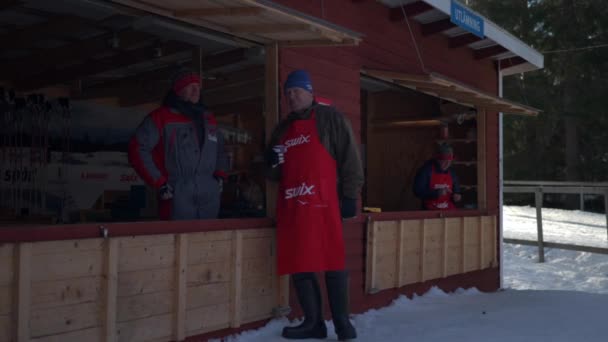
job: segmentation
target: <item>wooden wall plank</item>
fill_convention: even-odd
[[[442,256],[443,234],[444,227],[442,219],[425,219],[425,230],[424,241],[425,249],[423,250],[424,256],[424,281],[442,277],[443,272],[442,268],[443,260]]]
[[[175,244],[169,245],[156,245],[120,248],[120,255],[118,268],[119,272],[165,268],[169,268],[173,266],[175,262]]]
[[[442,258],[442,277],[447,277],[448,269],[448,235],[448,219],[443,217],[442,222],[443,220],[442,242],[441,254]]]
[[[17,251],[15,260],[16,264],[16,287],[17,291],[16,312],[17,321],[16,328],[16,340],[19,342],[25,342],[29,340],[31,333],[30,329],[31,301],[31,283],[32,279],[31,275],[32,269],[32,243],[20,243],[17,247]]]
[[[88,328],[92,328],[100,326],[100,321],[102,310],[100,302],[90,302],[58,307],[32,310],[29,326],[31,337],[39,337],[48,335],[64,333]]]
[[[215,330],[229,327],[230,323],[230,302],[220,304],[202,307],[187,311],[187,320],[186,329],[189,336]]]
[[[187,282],[189,286],[193,286],[221,282],[228,282],[232,280],[232,272],[230,272],[230,261],[221,261],[223,262],[208,263],[196,265],[192,265],[189,267],[189,271],[187,275]]]
[[[256,258],[252,259],[247,259],[242,261],[243,265],[242,268],[243,274],[243,278],[247,278],[252,277],[265,275],[270,276],[273,274],[273,270],[274,264],[266,259],[262,258]]]
[[[243,293],[242,290],[242,265],[244,249],[243,248],[243,232],[238,230],[234,232],[234,236],[231,256],[232,260],[231,267],[233,274],[231,285],[230,306],[230,326],[233,328],[238,328],[241,324],[241,306]]]
[[[87,277],[52,281],[40,281],[32,283],[31,294],[31,305],[32,309],[57,307],[61,306],[101,300],[102,286],[102,277],[98,276]]]
[[[462,244],[462,218],[447,218],[446,221],[447,226],[446,233],[446,241],[447,245],[446,252],[446,272],[445,276],[455,275],[461,273],[463,251]]]
[[[16,244],[10,244],[0,244],[0,286],[7,286],[12,285],[14,279],[15,267],[15,249]]]
[[[187,310],[189,310],[207,306],[211,306],[219,304],[229,303],[231,294],[231,284],[228,282],[224,282],[220,283],[213,283],[196,286],[188,287],[187,296]]]
[[[376,259],[374,265],[376,269],[374,282],[378,290],[393,288],[396,282],[397,248],[396,240],[398,236],[398,232],[400,227],[399,221],[380,221],[376,223],[375,241],[376,251]]]
[[[366,244],[367,248],[366,259],[366,271],[365,269],[366,277],[366,293],[373,293],[377,291],[375,281],[375,275],[376,271],[375,267],[376,255],[376,242],[375,238],[376,222],[368,220],[367,227],[367,240]]]
[[[3,341],[14,341],[13,336],[14,332],[13,331],[13,318],[11,314],[7,314],[3,315],[0,315],[0,340]]]
[[[105,341],[116,341],[117,331],[116,323],[117,319],[118,273],[118,252],[119,248],[117,239],[106,239],[105,261],[104,266],[105,283],[104,286],[104,305],[105,307],[103,319],[104,327],[104,334],[103,334]]]
[[[162,269],[145,270],[126,272],[120,272],[118,279],[118,297],[134,296],[133,295],[173,290],[174,286],[174,271],[170,268],[160,268]]]
[[[464,224],[465,237],[464,246],[464,257],[465,259],[463,272],[468,272],[478,270],[480,269],[479,258],[480,249],[479,232],[479,219],[476,217],[464,217]]]
[[[68,332],[54,335],[50,335],[42,337],[36,338],[29,340],[32,342],[77,342],[81,341],[92,342],[104,342],[111,341],[105,339],[102,337],[104,333],[102,327],[95,327],[91,328]]]
[[[188,253],[188,262],[190,265],[218,261],[229,260],[231,255],[232,247],[232,242],[229,240],[221,240],[219,241],[214,241],[191,243],[189,244]]]
[[[232,238],[232,231],[226,231],[213,231],[207,232],[193,233],[189,234],[189,243],[206,242],[214,241],[231,240]]]
[[[423,234],[422,230],[423,220],[404,220],[402,223],[404,227],[402,246],[403,246],[402,274],[400,286],[411,284],[421,281],[421,264],[422,256],[421,243]]]
[[[403,275],[403,270],[404,242],[406,225],[405,220],[401,220],[397,229],[397,238],[395,239],[396,247],[396,252],[395,275],[395,282],[394,287],[398,288],[401,286]]]
[[[259,296],[242,300],[241,313],[241,318],[243,324],[256,321],[265,318],[272,317],[273,310],[276,304],[275,303],[276,296],[271,295],[269,296]]]
[[[80,277],[87,277],[100,275],[102,272],[104,254],[102,250],[90,250],[87,251],[71,253],[67,252],[62,253],[42,254],[36,254],[32,255],[32,262],[31,266],[32,276],[32,281],[58,280],[69,279]],[[37,242],[34,249],[39,248]]]
[[[178,234],[175,240],[176,246],[175,284],[173,312],[174,312],[174,337],[177,341],[181,341],[186,337],[185,333],[186,321],[186,309],[187,287],[187,277],[189,258],[189,249],[188,234]]]
[[[428,220],[425,219],[421,220],[422,224],[420,226],[421,233],[420,234],[421,237],[420,242],[420,277],[419,281],[421,282],[426,280],[426,251],[426,243],[427,237],[426,239],[427,231],[426,227],[427,223],[427,221]]]
[[[122,323],[139,319],[173,313],[176,316],[176,309],[175,296],[174,292],[156,292],[128,297],[119,297],[117,304],[117,314],[114,318],[120,323]]]
[[[142,319],[121,323],[118,324],[118,342],[130,342],[147,341],[155,339],[159,339],[172,340],[173,321],[173,314],[168,314],[164,315],[154,316]]]
[[[174,245],[176,237],[172,234],[163,234],[161,235],[145,235],[131,236],[115,238],[118,242],[120,248],[144,247]]]
[[[104,247],[104,240],[100,238],[100,239],[69,240],[55,241],[36,242],[31,255],[58,254],[70,254],[88,251],[102,251]]]

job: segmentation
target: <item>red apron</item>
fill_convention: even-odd
[[[451,174],[449,171],[446,173],[442,173],[436,172],[435,165],[432,165],[431,175],[430,182],[430,189],[435,190],[445,188],[449,190],[446,194],[435,199],[423,201],[427,210],[452,210],[456,208],[452,200],[453,190],[453,184]]]
[[[315,272],[331,270],[343,270],[345,266],[345,253],[337,189],[337,179],[336,162],[324,147],[319,139],[314,110],[309,120],[294,120],[280,142],[286,149],[277,201],[277,249],[278,271],[279,275],[305,272]]]

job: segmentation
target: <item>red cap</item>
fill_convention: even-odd
[[[199,75],[194,73],[187,73],[189,74],[185,74],[174,81],[173,88],[174,92],[177,94],[186,87],[191,84],[200,84],[201,80]]]

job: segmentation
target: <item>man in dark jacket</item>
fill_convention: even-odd
[[[363,171],[356,140],[347,119],[333,107],[317,103],[314,99],[311,79],[306,71],[298,70],[289,75],[284,87],[286,97],[292,112],[277,126],[272,135],[266,157],[270,178],[279,181],[277,204],[277,258],[279,275],[291,274],[299,301],[305,316],[303,323],[295,327],[285,327],[282,333],[283,337],[292,339],[325,338],[327,334],[322,312],[321,293],[315,272],[324,272],[332,317],[339,340],[356,339],[356,332],[349,320],[348,274],[345,268],[345,252],[342,231],[342,219],[356,216],[356,205],[363,182]]]
[[[451,167],[454,157],[452,148],[448,143],[443,143],[438,146],[437,153],[433,159],[427,161],[417,172],[414,183],[414,194],[423,201],[423,208],[427,210],[451,210],[456,209],[455,203],[461,200],[460,188],[458,179]]]
[[[164,100],[162,106],[149,114],[138,127],[129,144],[129,160],[134,169],[147,184],[158,190],[159,198],[159,217],[164,220],[205,219],[216,218],[219,211],[221,186],[225,176],[227,162],[223,147],[223,137],[212,114],[208,112],[200,99],[200,76],[190,70],[181,70],[175,76],[170,90]]]

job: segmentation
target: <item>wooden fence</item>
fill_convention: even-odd
[[[544,193],[559,194],[577,194],[580,196],[581,210],[584,210],[584,194],[590,194],[599,195],[604,197],[605,210],[607,230],[608,235],[608,183],[563,182],[513,181],[504,181],[503,193],[529,193],[535,195],[536,218],[537,224],[537,242],[517,239],[503,239],[504,242],[521,244],[534,245],[538,245],[538,258],[539,262],[544,262],[544,246],[550,247],[589,252],[608,254],[608,249],[596,247],[583,246],[570,244],[549,243],[544,241],[543,234],[542,211]]]
[[[276,307],[288,306],[287,284],[276,276],[274,249],[274,228],[191,233],[41,242],[9,243],[0,245],[0,341],[155,341],[182,340],[186,337],[272,317]]]
[[[496,216],[482,216],[478,217],[464,217],[410,220],[372,221],[368,222],[366,287],[367,293],[375,293],[385,289],[396,288],[415,283],[497,266],[497,235]]]

